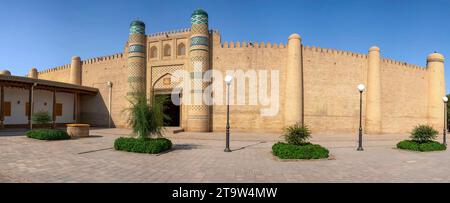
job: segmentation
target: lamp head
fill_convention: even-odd
[[[357,87],[360,92],[362,92],[366,89],[365,88],[364,84],[359,84]]]
[[[227,85],[230,85],[233,79],[233,76],[229,75],[228,75],[225,77],[225,81]]]
[[[445,96],[442,98],[445,104],[446,103],[448,102],[448,97]]]

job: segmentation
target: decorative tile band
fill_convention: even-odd
[[[130,56],[128,57],[129,59],[134,58],[140,58],[145,59],[145,57],[143,56]]]
[[[197,51],[203,51],[207,52],[210,50],[206,49],[191,49],[190,52]]]
[[[200,14],[198,15],[192,15],[191,19],[191,23],[194,24],[208,24],[208,17],[204,15]]]
[[[209,38],[202,36],[195,36],[197,37],[192,37],[191,40],[191,46],[200,45],[209,46]]]
[[[130,34],[140,34],[144,35],[145,33],[145,28],[141,27],[131,27],[130,30]]]
[[[136,52],[141,53],[145,53],[145,47],[141,45],[133,45],[129,46],[129,51],[127,52],[132,53]]]

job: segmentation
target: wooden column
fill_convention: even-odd
[[[28,109],[26,109],[28,112],[28,128],[31,129],[32,127],[31,128],[32,118],[32,113],[31,111],[32,107],[31,109],[32,101],[32,88],[34,87],[30,86],[29,91],[29,98],[28,102],[29,100],[28,105],[29,103]]]
[[[52,127],[55,128],[56,128],[56,90],[53,90],[53,104],[52,119]]]
[[[4,128],[4,87],[3,84],[0,88],[1,92],[0,101],[0,128]]]
[[[79,110],[78,99],[79,101],[78,97],[79,99],[79,93],[74,93],[74,101],[73,116],[74,121],[77,123],[79,122],[79,116],[78,114]]]

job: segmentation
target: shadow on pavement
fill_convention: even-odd
[[[237,151],[245,149],[249,147],[255,146],[261,144],[268,143],[265,141],[260,141],[260,142],[244,146],[240,148],[232,150],[230,151]]]
[[[104,137],[103,136],[97,135],[91,135],[87,137],[73,137],[71,138],[72,140],[85,139],[100,138]]]
[[[200,145],[194,144],[174,144],[172,148],[172,150],[190,150],[199,148]]]

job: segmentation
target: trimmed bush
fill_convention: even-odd
[[[402,149],[414,151],[426,152],[429,151],[441,151],[446,150],[446,146],[436,141],[416,142],[418,141],[409,140],[405,140],[403,141],[402,141],[397,144],[397,148]]]
[[[437,135],[439,132],[428,125],[417,125],[413,130],[410,136],[412,140],[406,140],[402,141],[397,144],[397,148],[402,149],[414,151],[426,152],[429,151],[439,151],[446,150],[446,146],[433,140],[436,139]]]
[[[307,143],[307,142],[311,136],[311,133],[309,129],[306,125],[303,125],[298,123],[293,125],[292,125],[285,128],[284,131],[284,135],[283,135],[285,140],[288,144],[297,145],[301,145]]]
[[[115,150],[123,151],[140,153],[157,154],[170,149],[172,148],[172,142],[169,140],[165,138],[126,138],[122,137],[115,140],[114,145]]]
[[[329,151],[325,148],[317,144],[305,143],[301,145],[296,145],[284,143],[279,142],[272,146],[272,154],[282,159],[319,159],[328,158],[329,156]]]
[[[413,130],[411,134],[411,139],[416,142],[421,143],[430,141],[435,140],[439,132],[432,127],[428,125],[417,125]]]
[[[40,112],[35,112],[32,116],[32,118],[33,124],[46,124],[50,123],[52,119],[50,115],[47,111],[38,111]]]
[[[41,140],[66,140],[71,138],[65,131],[50,129],[38,129],[34,130],[31,130],[26,133],[26,136],[30,138]]]

